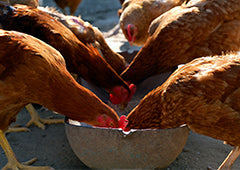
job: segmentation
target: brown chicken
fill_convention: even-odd
[[[78,6],[82,0],[54,0],[59,7],[63,10],[64,14],[66,14],[66,12],[65,8],[68,7],[69,7],[70,11],[70,15],[73,15],[75,12]]]
[[[67,27],[76,35],[78,39],[86,45],[91,44],[98,49],[99,52],[102,56],[112,67],[115,71],[119,74],[126,68],[127,64],[124,57],[119,54],[115,52],[109,47],[104,38],[103,35],[99,29],[93,26],[89,23],[82,20],[80,16],[78,17],[70,15],[62,15],[64,14],[58,12],[55,8],[43,7],[38,6],[38,0],[5,0],[3,1],[7,2],[12,5],[19,4],[27,5],[30,6],[37,7],[41,10],[48,13],[50,15],[56,19]]]
[[[240,1],[232,0],[196,0],[194,5],[192,0],[185,5],[175,7],[160,16],[160,22],[158,27],[151,37],[149,37],[146,43],[133,59],[129,66],[121,75],[125,80],[136,84],[153,75],[173,70],[177,66],[188,62],[195,58],[204,56],[221,54],[228,51],[235,51],[239,49],[240,45]]]
[[[27,109],[31,117],[30,121],[25,125],[28,127],[33,124],[34,124],[38,127],[42,129],[45,129],[45,125],[43,124],[51,124],[60,123],[64,123],[64,120],[62,119],[44,119],[39,117],[36,110],[35,109],[32,105],[33,104],[28,104],[25,108]],[[38,0],[1,0],[9,4],[13,5],[17,4],[21,4],[30,6],[34,7],[38,7]],[[5,131],[5,133],[16,132],[28,131],[30,130],[24,127],[17,127],[11,126],[13,127],[9,127],[9,129]]]
[[[163,1],[155,0],[131,0],[124,2],[122,5],[122,9],[118,11],[120,18],[119,22],[123,33],[126,38],[130,44],[130,45],[143,46],[149,36],[148,30],[149,26],[153,20],[168,10],[183,3],[186,0],[167,0]]]
[[[111,66],[115,71],[119,74],[126,68],[127,64],[124,57],[117,53],[112,50],[108,45],[104,38],[102,33],[98,28],[91,25],[90,23],[86,22],[79,17],[68,15],[64,15],[56,11],[55,9],[46,7],[39,7],[42,11],[46,12],[63,24],[67,27],[75,34],[78,39],[86,45],[87,44],[91,44],[98,49],[98,50],[101,55]]]
[[[38,38],[51,45],[61,53],[66,61],[67,69],[72,73],[78,74],[82,77],[87,81],[95,85],[103,88],[111,93],[110,100],[114,103],[126,103],[130,100],[134,90],[133,85],[129,86],[116,72],[107,62],[103,59],[95,48],[91,46],[86,46],[81,42],[78,39],[69,29],[52,17],[45,12],[38,9],[22,5],[16,5],[13,7],[2,4],[8,12],[1,16],[0,23],[4,29],[9,30],[14,30],[26,33]]]
[[[166,82],[159,87],[149,93],[142,99],[137,107],[133,109],[127,117],[128,121],[127,129],[140,129],[151,128],[155,129],[174,128],[185,124],[194,132],[222,140],[234,147],[233,152],[234,158],[230,157],[227,161],[222,164],[221,168],[230,168],[233,163],[240,153],[240,85],[240,53],[235,54],[211,57],[206,57],[198,58],[178,69],[170,76]]]
[[[30,103],[36,103],[66,116],[74,120],[85,122],[94,126],[109,127],[118,127],[118,116],[109,106],[105,104],[94,94],[92,92],[78,84],[67,70],[65,65],[65,61],[59,52],[42,41],[29,35],[23,33],[12,31],[0,30],[0,80],[1,84],[0,89],[0,144],[4,150],[9,161],[5,168],[21,169],[25,167],[17,161],[3,133],[11,123],[15,121],[17,115],[24,106]]]

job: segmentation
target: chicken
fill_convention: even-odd
[[[55,10],[55,8],[43,7],[38,6],[38,1],[34,0],[22,0],[18,1],[14,0],[10,0],[10,2],[9,2],[11,5],[20,4],[36,7],[45,12],[46,12],[63,24],[67,27],[76,35],[78,39],[86,45],[90,43],[92,43],[94,47],[96,47],[102,56],[113,68],[119,74],[126,68],[127,64],[124,57],[119,54],[115,52],[109,47],[104,38],[103,35],[99,29],[93,26],[89,23],[82,20],[81,17],[78,17],[70,15],[64,15]],[[9,0],[6,0],[7,3]]]
[[[95,48],[91,46],[86,46],[81,42],[78,39],[69,29],[52,17],[45,12],[38,9],[27,6],[21,5],[16,5],[13,7],[2,4],[7,12],[0,17],[0,23],[5,30],[14,30],[26,33],[40,39],[49,44],[59,51],[63,56],[66,62],[67,68],[69,72],[77,74],[83,77],[87,81],[99,87],[101,87],[111,93],[110,98],[112,102],[116,103],[115,99],[120,103],[126,104],[130,100],[132,95],[133,95],[135,86],[133,85],[128,85],[115,71],[107,62],[103,59]]]
[[[177,66],[188,62],[199,57],[213,55],[218,55],[230,51],[237,51],[240,46],[240,1],[232,0],[197,0],[189,2],[185,5],[175,7],[161,15],[159,18],[160,22],[158,27],[151,37],[149,37],[146,43],[136,55],[128,67],[121,75],[124,80],[137,84],[150,76],[169,71],[171,71]]]
[[[31,117],[31,120],[25,125],[28,127],[33,124],[34,124],[38,127],[42,129],[45,129],[44,123],[45,124],[64,123],[64,120],[62,119],[44,119],[39,117],[36,110],[35,109],[32,105],[33,104],[28,104],[25,108],[27,109]],[[34,7],[38,7],[38,0],[1,0],[7,3],[12,5],[17,4],[22,4]],[[30,130],[24,127],[18,127],[12,126],[14,127],[10,127],[7,131],[6,129],[5,133],[16,132],[28,131]]]
[[[68,15],[64,15],[56,11],[55,9],[51,8],[43,7],[39,7],[39,9],[45,12],[46,12],[56,19],[67,27],[75,34],[78,39],[86,45],[91,43],[94,47],[96,47],[101,55],[111,66],[115,71],[119,74],[126,68],[127,64],[124,57],[119,54],[115,52],[110,48],[105,40],[101,31],[96,27],[87,22],[86,22],[79,17]]]
[[[148,128],[157,129],[174,128],[185,124],[194,132],[224,141],[234,147],[233,151],[235,159],[229,158],[232,161],[227,161],[222,164],[221,168],[230,168],[234,161],[240,153],[240,134],[240,83],[240,53],[236,54],[229,54],[221,56],[207,57],[198,58],[178,69],[168,78],[166,82],[154,90],[150,92],[140,101],[139,105],[132,110],[127,117],[128,123],[125,129],[143,129]]]
[[[63,10],[64,14],[66,14],[65,8],[68,7],[69,7],[70,11],[70,13],[72,16],[75,12],[78,6],[82,0],[54,0],[59,7]]]
[[[123,33],[126,38],[130,44],[130,45],[143,46],[149,36],[148,29],[151,22],[156,18],[168,10],[183,3],[186,0],[167,0],[163,1],[155,0],[130,0],[125,2],[124,2],[122,6],[122,9],[118,11],[120,18],[119,22]]]
[[[3,133],[11,123],[15,121],[17,115],[24,106],[30,103],[36,103],[66,116],[74,120],[87,123],[94,126],[107,127],[118,127],[118,116],[113,109],[104,103],[94,94],[92,92],[78,84],[67,70],[65,65],[65,61],[59,52],[39,39],[23,33],[12,31],[7,31],[0,29],[0,80],[1,84],[0,89],[0,143],[5,152],[9,162],[8,163],[5,168],[21,169],[24,168],[16,159]]]

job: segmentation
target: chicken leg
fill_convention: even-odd
[[[10,127],[3,133],[8,134],[6,133],[17,132],[23,132],[30,131],[28,128],[24,127],[20,127],[20,125],[15,125]]]
[[[27,166],[35,162],[36,158],[32,159],[34,161],[30,161],[29,160],[28,165],[24,165],[20,163],[17,160],[14,153],[5,136],[2,130],[0,130],[0,144],[3,149],[8,160],[8,162],[2,169],[2,170],[13,169],[31,170],[37,169],[48,170],[53,169],[50,167],[39,167]]]
[[[25,107],[28,111],[31,117],[31,119],[27,124],[26,126],[28,127],[32,124],[34,124],[38,127],[42,129],[46,129],[45,128],[44,124],[49,124],[60,123],[64,123],[64,120],[62,119],[44,119],[40,118],[37,112],[32,105],[33,104],[29,104],[26,106]],[[29,129],[24,127],[20,127],[12,126],[14,127],[9,127],[7,131],[5,131],[5,134],[13,132],[24,132],[29,131]]]
[[[46,129],[45,128],[44,124],[49,124],[60,123],[64,123],[64,120],[62,119],[44,119],[40,118],[38,114],[32,105],[33,104],[29,104],[26,106],[25,107],[28,111],[31,116],[31,120],[28,122],[26,126],[28,127],[32,124],[34,124],[40,128],[42,129]]]
[[[218,169],[219,170],[230,170],[231,168],[231,167],[240,154],[240,148],[239,146],[235,146],[237,147],[234,147],[232,151],[231,151],[227,157]]]

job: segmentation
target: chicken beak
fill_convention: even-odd
[[[132,40],[130,41],[129,42],[130,46],[133,46],[133,40]]]

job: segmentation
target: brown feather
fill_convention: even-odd
[[[36,8],[33,8],[22,5],[15,5],[15,10],[12,12],[9,11],[7,14],[1,17],[1,22],[3,29],[10,30],[14,30],[26,33],[38,38],[49,44],[58,50],[63,56],[66,61],[67,69],[71,72],[75,73],[82,76],[86,80],[96,85],[104,88],[110,92],[115,86],[123,86],[127,89],[129,89],[127,84],[123,80],[105,60],[97,53],[92,52],[93,47],[91,50],[81,42],[78,39],[69,29],[52,17],[46,13]]]
[[[0,29],[0,88],[0,130],[6,130],[10,124],[16,119],[16,116],[24,106],[30,103],[36,103],[42,105],[47,108],[69,117],[72,119],[85,122],[93,125],[98,126],[97,117],[100,115],[104,114],[110,117],[115,121],[117,126],[118,120],[118,116],[110,107],[105,104],[89,90],[79,85],[73,78],[66,68],[64,59],[58,51],[45,43],[29,35],[13,31],[5,31]]]
[[[110,48],[105,40],[101,31],[96,27],[95,27],[89,23],[84,21],[79,17],[68,15],[64,15],[56,11],[55,9],[46,7],[45,8],[41,7],[38,8],[45,12],[46,12],[53,17],[70,29],[76,36],[79,40],[85,44],[85,45],[91,43],[99,50],[102,56],[111,66],[116,72],[120,74],[126,67],[127,63],[126,64],[125,58],[116,52],[115,52]]]
[[[229,55],[211,57],[205,57],[193,60],[193,61],[178,69],[171,75],[165,83],[145,96],[140,103],[128,116],[129,123],[128,128],[172,128],[187,124],[192,131],[225,141],[231,145],[238,146],[240,145],[240,125],[240,87],[240,54],[231,54]]]
[[[119,21],[122,31],[126,38],[127,38],[127,34],[125,28],[126,28],[128,24],[130,24],[134,25],[137,29],[137,33],[136,38],[133,44],[133,45],[140,46],[144,45],[144,44],[149,36],[148,30],[149,26],[153,20],[168,10],[178,5],[180,5],[185,1],[183,0],[167,0],[163,1],[155,0],[140,0],[142,1],[136,0],[128,0],[122,4],[122,7],[120,11],[119,9],[119,12],[121,16]]]
[[[210,55],[219,55],[225,52],[239,50],[240,44],[240,1],[230,0],[199,0],[195,1],[191,1],[184,5],[175,7],[161,15],[158,19],[159,21],[159,25],[154,33],[147,41],[143,47],[138,53],[125,71],[121,74],[123,78],[136,84],[153,75],[168,71],[170,71],[179,64],[183,64],[188,62],[195,58]]]

